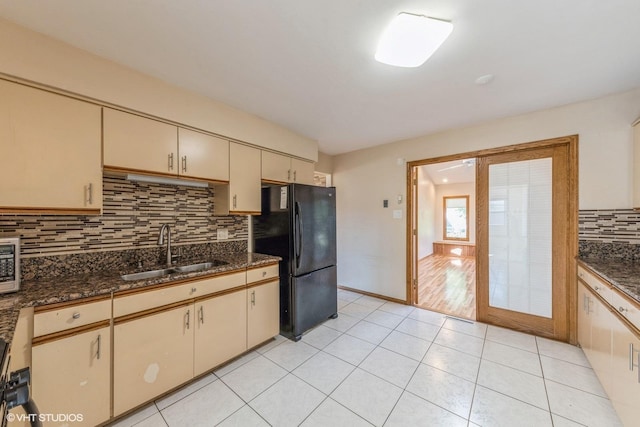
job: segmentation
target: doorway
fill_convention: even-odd
[[[417,217],[417,293],[416,306],[455,317],[475,320],[476,316],[475,284],[476,268],[475,251],[476,229],[476,195],[476,158],[470,158],[446,162],[429,164],[416,167],[417,180],[415,201]]]
[[[578,248],[578,157],[578,136],[570,136],[411,162],[407,163],[407,193],[408,197],[407,234],[407,302],[415,306],[419,300],[418,276],[419,268],[419,253],[418,171],[421,166],[477,158],[476,185],[476,232],[475,253],[477,262],[475,275],[476,307],[476,320],[572,343],[576,341],[576,270],[575,258]]]

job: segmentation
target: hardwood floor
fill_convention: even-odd
[[[460,257],[436,255],[431,255],[419,260],[418,266],[418,302],[417,306],[453,316],[475,320],[476,316],[475,285],[475,257]]]

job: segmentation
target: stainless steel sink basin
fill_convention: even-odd
[[[173,268],[167,268],[165,269],[153,270],[141,272],[122,275],[121,278],[126,281],[131,281],[147,279],[161,277],[177,271]]]
[[[193,264],[182,266],[140,272],[127,274],[121,276],[122,280],[129,281],[141,280],[160,277],[174,273],[188,273],[201,271],[209,269],[215,266],[223,265],[227,264],[227,262],[215,260],[213,261]]]

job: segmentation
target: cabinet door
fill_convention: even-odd
[[[314,163],[301,160],[297,159],[291,159],[292,177],[292,182],[310,185],[314,185]]]
[[[617,320],[605,305],[592,295],[591,330],[591,345],[590,349],[587,353],[589,360],[601,383],[606,390],[610,390],[611,380],[612,324]]]
[[[70,423],[79,426],[94,426],[108,420],[110,416],[110,382],[111,354],[110,347],[111,341],[110,326],[101,328],[55,340],[33,345],[32,352],[32,395],[41,413],[58,414],[82,414],[84,421]],[[65,422],[60,423],[47,423],[44,425],[69,425]]]
[[[640,121],[635,124],[633,128],[634,146],[634,160],[633,171],[634,175],[633,186],[633,205],[634,209],[640,208]]]
[[[106,168],[136,171],[152,172],[167,175],[177,175],[179,167],[177,136],[177,127],[172,125],[108,108],[103,108],[104,165]]]
[[[578,333],[578,342],[585,353],[591,350],[591,316],[590,316],[592,301],[590,294],[582,283],[578,282],[578,319],[577,323]]]
[[[186,177],[203,179],[224,182],[229,182],[229,142],[223,139],[186,129],[180,128],[178,132],[179,150],[179,175]]]
[[[190,304],[114,325],[114,362],[113,366],[114,406],[114,416],[119,415],[193,378],[193,329],[194,323],[193,304]]]
[[[610,395],[611,400],[621,420],[624,425],[636,425],[640,417],[640,408],[638,396],[640,396],[640,340],[621,320],[617,319],[613,324],[612,377],[612,385]]]
[[[291,158],[287,156],[267,151],[262,151],[262,180],[275,183],[287,183],[292,181]]]
[[[3,178],[0,182],[0,208],[10,208],[14,211],[45,210],[62,210],[85,211],[89,213],[99,213],[102,203],[101,136],[100,107],[63,96],[0,80],[0,149],[3,154]]]
[[[247,348],[251,348],[279,334],[279,317],[280,313],[279,284],[279,280],[252,287],[247,290],[247,315],[248,319],[247,336]]]
[[[230,166],[229,189],[229,214],[261,214],[261,159],[260,150],[247,146],[235,143],[230,143]]]
[[[196,302],[195,307],[196,320],[195,335],[194,374],[199,375],[229,360],[245,351],[247,344],[246,289]]]

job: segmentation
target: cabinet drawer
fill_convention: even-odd
[[[247,270],[246,275],[246,282],[251,283],[260,281],[280,276],[279,275],[279,264],[271,264],[273,265],[263,266]]]
[[[244,272],[240,272],[213,277],[206,279],[181,284],[171,285],[153,290],[143,290],[133,293],[128,293],[114,296],[114,303],[113,314],[115,318],[150,309],[198,297],[236,287],[241,286],[245,284],[245,277]]]
[[[34,337],[41,336],[106,320],[111,318],[111,299],[105,299],[103,300],[87,303],[67,305],[53,309],[49,309],[45,306],[36,308],[34,316]]]
[[[633,324],[636,328],[640,329],[640,312],[639,305],[633,303],[626,298],[622,295],[616,290],[612,290],[610,297],[610,302],[614,309],[616,310],[623,316]]]
[[[592,289],[601,296],[608,302],[611,303],[611,294],[610,285],[606,284],[595,276],[582,267],[578,266],[578,277]]]

